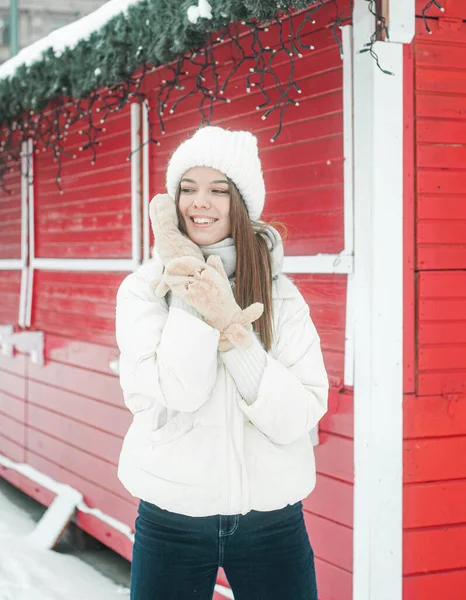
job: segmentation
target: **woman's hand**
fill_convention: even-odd
[[[174,200],[168,194],[158,194],[152,199],[149,209],[156,250],[165,265],[175,258],[188,257],[194,257],[201,261],[204,261],[203,255],[199,247],[179,230],[177,213]],[[162,297],[166,294],[169,288],[166,284],[164,275],[155,282],[157,296]]]
[[[205,263],[193,257],[185,257],[173,260],[167,265],[165,273],[165,282],[171,289],[173,293],[183,297],[199,312],[207,323],[221,332],[219,351],[225,351],[235,347],[248,348],[252,342],[250,333],[252,329],[251,324],[263,314],[263,307],[262,303],[256,303],[243,310],[239,306],[235,299],[220,257],[213,255]]]

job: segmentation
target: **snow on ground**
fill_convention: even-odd
[[[13,504],[0,490],[0,600],[122,600],[129,597],[129,590],[118,586],[75,557],[35,548],[28,541],[27,535],[34,529],[35,524],[28,514]]]

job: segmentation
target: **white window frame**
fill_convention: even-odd
[[[131,133],[131,191],[132,257],[128,259],[108,259],[80,258],[73,259],[59,258],[36,258],[34,252],[34,246],[31,250],[31,269],[61,271],[98,272],[102,271],[119,272],[134,271],[141,263],[142,236],[141,231],[141,153],[140,149],[141,143],[141,104],[134,102],[130,107]],[[32,211],[35,205],[32,201]]]
[[[343,65],[343,107],[344,185],[344,250],[338,254],[321,254],[305,256],[285,256],[284,263],[284,272],[290,274],[336,274],[347,275],[344,363],[344,375],[343,382],[345,386],[352,387],[354,382],[354,237],[354,208],[353,173],[354,169],[353,150],[353,68],[352,25],[342,27]]]
[[[29,249],[28,238],[28,192],[27,181],[28,159],[28,142],[22,142],[21,149],[21,200],[21,257],[17,259],[0,259],[0,271],[21,271],[20,299],[17,323],[23,327],[25,319],[25,300],[27,292],[28,270],[28,253]]]

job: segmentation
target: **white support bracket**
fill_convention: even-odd
[[[40,366],[44,365],[44,331],[24,331],[15,333],[11,325],[6,326],[0,326],[0,345],[2,353],[8,357],[13,358],[15,349],[20,352],[29,354],[32,362]]]

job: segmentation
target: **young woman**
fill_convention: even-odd
[[[282,274],[283,247],[277,230],[258,221],[264,205],[265,191],[256,138],[251,133],[205,126],[174,152],[167,169],[167,196],[158,196],[150,203],[156,247],[153,259],[125,279],[118,292],[116,322],[118,344],[121,352],[120,375],[125,402],[135,416],[124,441],[119,464],[119,478],[132,495],[140,499],[132,561],[131,600],[212,600],[218,568],[223,566],[236,600],[317,600],[314,559],[304,522],[301,502],[315,486],[315,462],[309,433],[326,411],[328,384],[317,333],[309,315],[309,308],[294,284]]]

